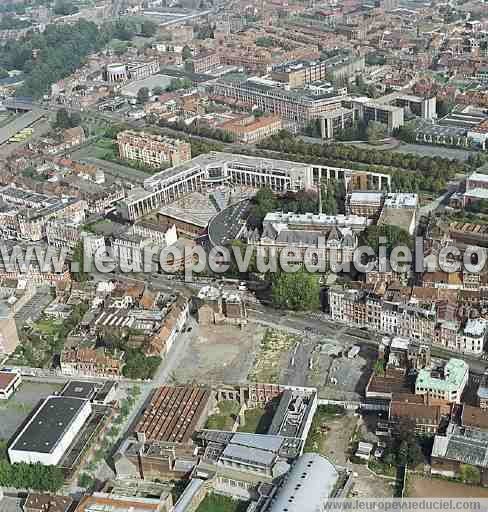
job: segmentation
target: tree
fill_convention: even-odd
[[[120,56],[126,53],[128,49],[128,43],[125,41],[117,41],[112,45],[112,49],[115,54],[115,55]]]
[[[137,93],[137,99],[138,103],[143,104],[147,103],[149,100],[149,90],[147,87],[143,87],[139,89]]]
[[[368,125],[366,129],[367,140],[371,143],[375,143],[385,138],[387,133],[387,126],[382,123],[375,121],[371,121]]]
[[[481,480],[480,470],[475,466],[467,464],[461,464],[459,468],[459,472],[461,480],[466,483],[474,485],[479,485]]]
[[[78,7],[68,0],[57,0],[55,4],[54,11],[55,15],[65,16],[73,14],[79,11]]]
[[[391,225],[383,225],[379,226],[375,225],[371,225],[360,234],[360,245],[371,247],[376,254],[379,254],[380,240],[382,237],[386,238],[386,243],[380,245],[385,245],[387,255],[391,254],[394,247],[401,246],[405,246],[411,249],[413,243],[412,238],[408,232],[397,226]]]
[[[8,78],[9,76],[9,74],[7,70],[3,68],[0,68],[0,79]]]
[[[164,93],[164,91],[163,87],[159,86],[155,86],[152,90],[152,94],[156,96],[158,96]]]
[[[144,37],[153,37],[156,33],[158,25],[152,21],[148,20],[146,20],[142,23],[141,28],[141,32]]]
[[[412,123],[408,123],[396,130],[395,136],[399,139],[405,142],[410,143],[416,143],[416,134],[415,125]]]
[[[378,359],[374,364],[374,372],[376,375],[383,376],[385,371],[384,370],[384,363],[382,360]]]
[[[440,118],[444,117],[448,114],[450,113],[454,106],[453,102],[451,100],[447,99],[437,99],[436,106],[436,112],[438,117]]]
[[[185,45],[182,51],[182,57],[183,61],[186,61],[192,58],[193,54],[191,49],[189,46]]]
[[[62,129],[66,129],[71,127],[71,120],[69,115],[66,109],[62,108],[57,111],[56,116],[55,126],[58,128]]]
[[[161,363],[162,359],[157,356],[147,357],[139,350],[129,349],[126,353],[126,361],[123,370],[123,376],[132,379],[142,379],[144,380],[151,379]]]
[[[93,479],[89,474],[85,473],[81,473],[78,479],[78,485],[81,487],[86,489],[91,487],[93,484]]]
[[[78,269],[72,271],[72,275],[75,281],[80,282],[86,282],[88,279],[88,275],[85,271],[85,263],[84,259],[85,255],[83,242],[82,241],[77,244],[74,250],[72,260],[73,264],[78,264]]]
[[[291,273],[281,272],[274,277],[272,285],[272,299],[275,306],[293,310],[310,310],[317,309],[320,304],[320,286],[316,275],[311,274],[300,268],[297,272]]]

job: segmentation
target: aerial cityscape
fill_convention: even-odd
[[[0,512],[324,512],[328,510],[392,510],[422,504],[429,510],[488,510],[488,3],[479,0],[0,0]]]

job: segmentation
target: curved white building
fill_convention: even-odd
[[[323,512],[325,509],[325,503],[332,496],[339,478],[339,474],[334,465],[325,458],[318,454],[314,453],[307,453],[298,458],[290,471],[285,478],[281,487],[274,498],[268,512],[303,512],[304,510],[316,512]]]
[[[127,66],[122,63],[115,63],[107,65],[106,71],[107,75],[107,81],[111,83],[116,82],[120,82],[127,81],[128,77]]]

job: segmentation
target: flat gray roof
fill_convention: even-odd
[[[41,406],[35,411],[31,419],[21,433],[15,440],[10,449],[18,451],[26,451],[42,453],[51,453],[59,441],[64,435],[81,410],[86,404],[87,400],[69,397],[52,396],[45,399]]]

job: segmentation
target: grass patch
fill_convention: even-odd
[[[226,400],[219,402],[217,406],[218,412],[208,417],[205,428],[216,430],[224,430],[231,431],[233,427],[240,409],[239,403],[234,400]]]
[[[384,463],[375,459],[371,459],[368,463],[368,467],[373,471],[378,474],[387,476],[392,477],[396,477],[397,470],[395,466]]]
[[[327,434],[327,422],[335,417],[344,415],[345,411],[342,407],[334,405],[325,405],[321,406],[318,406],[312,422],[312,424],[305,443],[304,452],[311,452],[324,453],[324,445]]]
[[[215,494],[211,493],[206,496],[198,508],[196,512],[246,512],[249,503],[242,501],[233,499],[228,497]]]
[[[255,409],[250,409],[245,412],[245,425],[239,427],[237,431],[241,432],[261,434],[266,434],[268,430],[272,420],[272,415],[270,416],[265,409],[257,408]]]
[[[271,329],[267,329],[261,341],[258,353],[255,362],[254,367],[249,376],[249,380],[253,382],[269,383],[274,384],[279,383],[280,373],[280,364],[282,355],[289,351],[300,339],[298,336],[294,336],[284,332]]]
[[[41,334],[46,336],[50,336],[54,337],[59,335],[59,333],[62,328],[62,322],[58,320],[48,319],[43,319],[34,324],[34,329]]]

